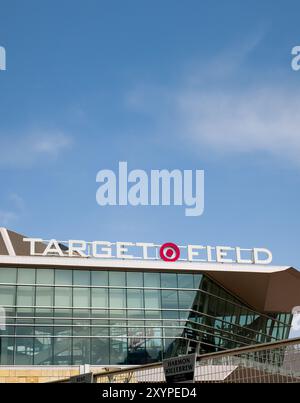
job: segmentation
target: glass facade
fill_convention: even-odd
[[[204,353],[217,351],[259,343],[280,340],[288,337],[292,318],[290,314],[282,313],[258,313],[250,309],[204,274],[180,274],[165,272],[141,272],[97,270],[30,268],[0,268],[0,365],[76,365],[80,364],[103,365],[128,365],[155,362],[167,357],[194,352]]]

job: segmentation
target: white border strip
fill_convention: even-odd
[[[55,268],[57,267],[74,268],[99,268],[103,269],[107,268],[118,269],[145,270],[161,270],[180,271],[184,274],[187,271],[200,271],[223,272],[256,273],[267,274],[289,270],[292,266],[267,266],[251,264],[236,264],[214,263],[188,262],[171,262],[147,260],[96,259],[94,258],[76,258],[28,256],[0,256],[0,265],[14,265],[43,266]]]

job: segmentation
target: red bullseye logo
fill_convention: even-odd
[[[164,243],[160,248],[160,256],[162,260],[169,262],[173,262],[178,260],[180,256],[180,250],[178,246],[176,244],[172,243]]]

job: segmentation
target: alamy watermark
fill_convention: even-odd
[[[6,51],[4,47],[2,46],[0,46],[0,71],[5,71],[6,69]]]
[[[296,71],[300,70],[300,46],[294,46],[292,49],[291,54],[295,57],[293,57],[291,62],[291,66],[294,71]]]
[[[119,162],[118,174],[111,170],[106,169],[101,170],[97,173],[96,182],[100,184],[96,194],[96,200],[99,206],[124,206],[128,205],[135,206],[168,206],[172,205],[177,206],[185,206],[185,216],[199,216],[203,214],[204,210],[204,170],[183,170],[175,169],[171,171],[165,169],[161,170],[150,170],[149,175],[145,170],[137,169],[128,172],[128,165],[126,161]]]

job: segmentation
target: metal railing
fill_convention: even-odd
[[[300,383],[300,338],[262,344],[230,350],[198,356],[195,372],[195,383],[202,383]],[[161,363],[157,363],[142,366],[116,370],[107,368],[104,372],[94,374],[94,382],[101,383],[132,383],[165,382],[165,378],[163,368]]]

